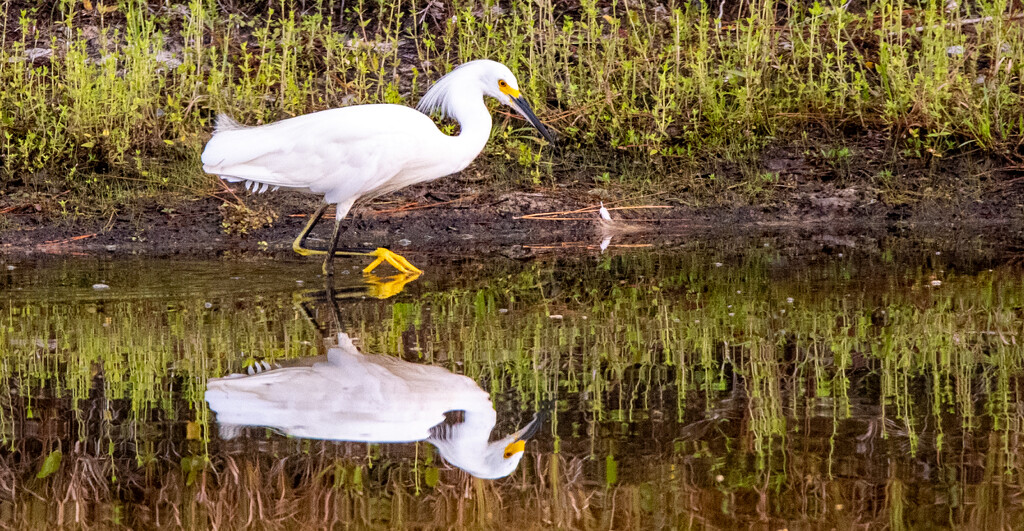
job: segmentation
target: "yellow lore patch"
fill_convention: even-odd
[[[513,98],[517,98],[520,97],[520,91],[512,87],[506,82],[503,80],[499,80],[499,90],[503,93]]]
[[[507,459],[513,456],[518,453],[523,452],[525,448],[525,441],[521,440],[518,440],[506,446],[503,456]]]

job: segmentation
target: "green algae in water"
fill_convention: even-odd
[[[9,389],[0,410],[4,449],[0,480],[11,495],[0,503],[0,518],[21,528],[73,523],[85,513],[93,521],[149,528],[179,522],[190,527],[233,526],[256,520],[268,527],[324,526],[352,521],[368,526],[584,527],[804,525],[838,527],[858,522],[897,527],[1021,527],[1020,503],[1023,352],[1018,344],[1024,295],[1024,270],[988,256],[970,257],[887,241],[877,250],[845,249],[847,255],[780,250],[757,241],[736,249],[698,243],[670,252],[439,266],[391,300],[364,298],[358,275],[339,277],[337,311],[323,299],[317,264],[82,260],[17,264],[5,276],[0,329],[0,377]],[[244,371],[256,361],[273,363],[323,354],[322,335],[340,331],[360,339],[361,351],[439,367],[470,377],[491,396],[499,420],[496,432],[511,433],[549,400],[555,409],[512,476],[494,482],[476,479],[446,463],[429,443],[381,444],[303,440],[252,427],[235,439],[223,440],[203,399],[207,379]],[[62,455],[61,466],[43,479],[36,477],[50,455]]]

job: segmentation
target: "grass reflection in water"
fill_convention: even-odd
[[[546,400],[556,403],[549,422],[530,444],[519,468],[504,480],[481,481],[446,463],[429,443],[379,444],[304,440],[249,427],[244,437],[223,440],[203,399],[207,379],[242,371],[255,359],[272,361],[321,355],[320,335],[297,303],[310,300],[317,273],[294,265],[135,263],[21,264],[6,275],[0,336],[0,377],[11,392],[2,398],[3,460],[0,471],[0,519],[19,528],[88,521],[145,526],[234,527],[259,520],[266,527],[320,526],[353,522],[375,526],[595,527],[764,525],[1019,528],[1024,524],[1021,507],[1022,348],[1018,345],[1024,274],[1018,267],[916,252],[863,251],[861,256],[795,255],[754,246],[738,251],[707,249],[542,262],[453,265],[447,278],[424,278],[390,300],[347,298],[338,303],[344,332],[361,340],[361,349],[466,375],[489,394],[498,414],[494,438],[523,426]],[[322,324],[332,310],[320,303],[312,311]],[[104,279],[111,290],[90,289]]]

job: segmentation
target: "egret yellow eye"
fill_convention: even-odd
[[[514,98],[519,98],[520,94],[519,90],[513,88],[503,79],[498,82],[499,86],[499,90],[504,94],[508,95]]]

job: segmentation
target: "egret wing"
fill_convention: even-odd
[[[231,128],[217,132],[207,145],[202,156],[205,171],[230,180],[247,180],[274,186],[304,189],[317,193],[337,191],[335,195],[366,193],[404,169],[415,165],[413,158],[423,153],[419,148],[431,135],[441,135],[428,117],[412,109],[396,105],[361,105],[313,113],[262,126]]]

